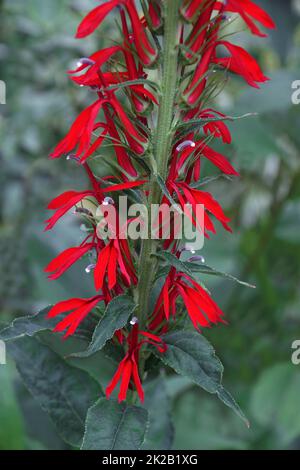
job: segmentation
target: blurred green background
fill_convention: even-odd
[[[300,1],[282,0],[256,2],[267,8],[279,27],[266,41],[241,32],[239,39],[260,61],[271,81],[259,91],[250,89],[236,79],[231,80],[227,89],[217,99],[217,107],[232,115],[258,111],[259,116],[232,123],[233,145],[221,150],[232,157],[242,176],[232,182],[220,179],[209,188],[222,203],[233,219],[234,235],[229,235],[221,231],[205,245],[202,254],[210,265],[233,274],[258,287],[254,290],[234,285],[227,281],[209,280],[208,285],[227,316],[230,325],[211,330],[205,334],[214,345],[225,366],[224,382],[238,400],[251,422],[250,431],[214,398],[203,393],[181,378],[168,378],[176,429],[174,449],[275,449],[300,448],[300,367],[291,363],[292,342],[300,337],[300,105],[291,105],[292,82],[300,79]],[[0,105],[0,141],[1,183],[0,228],[1,324],[15,317],[37,311],[48,304],[76,295],[89,296],[91,280],[78,265],[56,283],[48,282],[42,269],[54,254],[78,241],[78,220],[71,215],[50,235],[44,234],[42,221],[46,218],[45,206],[50,199],[63,190],[84,187],[84,177],[74,164],[64,161],[51,162],[47,157],[54,144],[64,135],[75,116],[91,99],[88,90],[78,90],[67,78],[65,70],[72,67],[79,57],[89,55],[97,49],[106,32],[82,42],[73,39],[75,28],[83,14],[96,4],[93,0],[0,0],[0,78],[7,84],[7,105]],[[0,365],[0,449],[61,449],[65,448],[46,415],[39,409],[17,376],[13,364],[9,362],[6,366]]]

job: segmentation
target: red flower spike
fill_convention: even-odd
[[[93,33],[114,9],[120,18],[122,35],[120,44],[105,48],[81,60],[77,68],[68,72],[71,79],[76,84],[90,88],[98,99],[79,114],[67,134],[52,152],[51,157],[56,158],[65,155],[76,160],[87,174],[91,188],[85,191],[67,191],[51,201],[48,208],[55,212],[47,221],[46,231],[51,229],[63,215],[86,198],[94,198],[100,206],[107,194],[136,189],[151,202],[154,177],[149,154],[153,146],[164,144],[163,155],[171,162],[168,175],[161,169],[168,191],[183,209],[196,228],[208,238],[210,233],[215,233],[214,217],[230,232],[229,221],[221,206],[210,193],[193,188],[192,181],[200,180],[204,158],[225,174],[239,175],[224,155],[214,150],[211,140],[218,139],[228,145],[232,139],[224,114],[205,106],[211,95],[209,86],[212,68],[219,68],[240,75],[250,86],[257,87],[267,80],[255,59],[244,49],[225,40],[222,27],[226,25],[226,13],[236,13],[244,20],[254,35],[263,36],[260,26],[271,29],[275,26],[268,14],[251,0],[182,0],[178,28],[174,28],[174,50],[178,56],[178,89],[182,90],[183,103],[174,100],[174,116],[179,125],[174,140],[169,142],[154,142],[156,119],[152,119],[151,113],[154,107],[163,105],[164,86],[158,87],[159,93],[147,88],[148,68],[156,63],[158,35],[166,33],[163,27],[163,1],[156,0],[139,3],[134,0],[106,0],[92,10],[82,21],[78,28],[77,37],[83,38]],[[118,401],[126,400],[129,390],[136,390],[140,400],[144,400],[140,362],[144,347],[150,346],[163,355],[166,351],[166,345],[160,336],[168,331],[171,323],[175,325],[182,313],[177,306],[179,300],[183,303],[193,325],[198,330],[224,322],[224,315],[205,288],[188,275],[172,267],[165,279],[152,314],[147,316],[147,298],[143,309],[145,331],[140,331],[136,317],[124,328],[115,332],[111,342],[124,349],[124,356],[106,390],[106,397],[110,396],[119,383]],[[133,243],[133,248],[124,236],[129,220],[121,227],[108,226],[111,237],[103,241],[97,221],[91,218],[92,228],[80,246],[67,248],[45,267],[50,279],[57,279],[78,260],[92,249],[97,258],[93,265],[95,289],[100,293],[87,299],[75,298],[60,302],[51,308],[48,315],[51,319],[65,313],[54,330],[65,333],[65,337],[73,335],[87,315],[102,301],[107,305],[114,297],[124,294],[131,295],[133,290],[140,297],[140,289],[134,289],[139,282],[134,261],[139,254],[142,261],[146,251]],[[104,142],[114,149],[118,166],[117,177],[97,178],[87,160],[94,155]],[[181,244],[174,236],[160,244],[163,249],[168,250],[180,260]],[[161,69],[167,58],[162,55],[169,50],[167,36],[160,41],[161,59],[156,66]],[[202,137],[196,129],[184,132],[181,123],[193,129],[192,120],[202,120]],[[190,73],[181,75],[181,62],[188,65]],[[204,206],[204,218],[196,211],[199,204]],[[171,205],[170,200],[163,195],[162,202]],[[165,130],[173,136],[174,119],[171,128]],[[139,18],[142,5],[146,16]],[[109,183],[103,189],[100,182],[104,180]],[[175,44],[175,29],[180,45]],[[162,162],[157,161],[158,170]]]

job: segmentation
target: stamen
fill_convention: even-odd
[[[192,257],[188,260],[191,262],[198,262],[198,261],[202,263],[205,263],[205,259],[204,257],[200,255],[197,255]]]
[[[183,142],[177,146],[176,151],[180,152],[185,149],[185,148],[190,147],[194,148],[196,146],[195,142],[190,140],[187,140]]]
[[[76,206],[74,213],[77,214],[82,214],[86,215],[90,217],[93,217],[92,211],[91,213],[88,209],[85,208],[77,207]]]
[[[91,264],[89,265],[85,268],[85,272],[88,274],[93,270],[94,270],[96,266],[95,264]]]
[[[96,62],[93,60],[89,58],[84,58],[86,57],[82,58],[77,62],[77,66],[78,68],[82,66],[83,65],[94,65]]]
[[[108,205],[113,205],[115,204],[114,200],[110,197],[106,197],[103,202],[103,205],[107,206]]]
[[[79,161],[80,159],[79,157],[74,154],[69,154],[66,158],[66,160],[71,161],[69,160]]]
[[[137,317],[133,317],[130,322],[131,325],[133,326],[137,324],[138,322],[138,318]]]

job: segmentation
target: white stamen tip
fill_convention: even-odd
[[[88,265],[85,269],[85,271],[88,275],[94,268],[95,270],[96,265],[95,264],[92,264]]]
[[[103,205],[106,206],[110,205],[114,205],[114,200],[110,197],[106,197],[103,202]]]
[[[178,153],[179,152],[180,152],[184,150],[185,148],[190,147],[194,148],[196,146],[195,142],[190,140],[187,140],[178,145],[176,149]]]
[[[131,325],[133,326],[138,323],[138,318],[137,317],[133,317],[130,322]]]

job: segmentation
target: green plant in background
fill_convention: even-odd
[[[291,342],[299,336],[299,250],[297,213],[299,204],[299,142],[297,128],[300,108],[291,105],[291,82],[299,77],[299,58],[297,54],[297,29],[280,28],[280,20],[296,26],[296,13],[283,2],[264,3],[277,21],[279,29],[274,38],[286,36],[284,40],[275,40],[263,49],[253,40],[249,45],[256,55],[270,66],[272,82],[261,92],[240,94],[236,83],[230,85],[230,90],[220,96],[217,100],[227,114],[238,115],[247,110],[260,113],[260,117],[234,123],[236,138],[231,151],[239,156],[241,178],[231,196],[225,188],[228,182],[210,182],[210,189],[217,195],[226,195],[226,207],[232,211],[232,219],[236,221],[235,236],[231,239],[218,238],[206,245],[203,254],[207,262],[257,285],[256,291],[231,287],[216,279],[216,292],[230,322],[230,328],[209,332],[208,336],[222,356],[227,369],[226,385],[238,392],[242,406],[246,410],[252,425],[249,431],[216,402],[207,397],[188,381],[170,376],[165,377],[168,406],[174,410],[176,430],[174,448],[276,448],[296,446],[299,433],[297,416],[298,404],[296,398],[298,370],[290,362]],[[42,149],[25,151],[23,147],[17,152],[24,168],[39,158],[42,166],[40,187],[34,188],[28,183],[34,206],[27,207],[24,229],[28,223],[29,256],[25,265],[30,270],[35,287],[11,296],[12,303],[6,294],[6,313],[13,315],[27,311],[33,299],[44,299],[45,304],[50,302],[53,291],[36,274],[41,269],[34,260],[43,253],[46,262],[44,250],[32,235],[37,229],[33,224],[40,197],[46,200],[51,194],[68,185],[68,180],[78,176],[75,170],[70,177],[61,175],[59,183],[55,181],[57,172],[49,179],[52,170],[48,162],[42,163],[44,155],[56,140],[53,130],[42,136]],[[116,367],[105,357],[111,353],[104,352],[92,361],[73,358],[70,363],[88,369],[97,380],[100,366],[108,382]],[[70,90],[66,83],[62,83],[60,103],[54,105],[54,121],[47,123],[49,116],[45,111],[45,130],[57,128],[57,114],[64,115],[60,109],[64,94],[77,109],[78,99]],[[40,338],[63,357],[74,351],[75,345],[63,345],[45,333]],[[76,53],[61,48],[60,53],[69,56],[62,59],[55,74],[56,80],[62,76],[61,72],[71,61],[71,57],[87,55],[89,48],[81,52],[76,44]],[[72,294],[72,274],[56,292],[57,301]],[[6,203],[2,229],[11,229],[11,218],[16,223],[15,209]],[[59,232],[66,242],[58,242],[55,251],[73,240],[72,221],[69,229],[63,228]],[[27,83],[35,93],[41,79],[39,75],[34,83],[31,77],[24,77],[18,88],[21,92]],[[23,190],[23,180],[14,176],[12,185],[20,195]],[[26,49],[32,50],[33,60],[38,67],[41,60],[39,53],[32,46],[36,39]],[[41,22],[41,13],[34,6],[32,17],[32,25]],[[32,126],[24,116],[20,121],[19,134]],[[5,160],[11,165],[16,157],[14,151],[9,155],[2,145],[2,154],[11,156]],[[75,14],[73,26],[65,21],[65,38],[75,26],[76,18]],[[14,60],[11,54],[3,70],[9,75],[9,62],[14,68]],[[2,264],[15,272],[10,261],[16,257],[12,256]],[[272,49],[272,44],[285,44],[285,51]],[[10,143],[11,136],[6,134],[5,149],[13,148]],[[57,47],[54,43],[52,58],[57,61]],[[15,104],[21,111],[20,96],[15,96]],[[16,441],[11,446],[21,447],[25,441]],[[20,248],[20,253],[28,253],[27,244]],[[13,175],[22,174],[17,164]],[[18,17],[17,10],[9,13],[6,6],[6,13]],[[53,77],[47,75],[51,91]],[[43,108],[44,92],[38,104]],[[49,195],[43,191],[48,181]],[[5,113],[13,113],[12,108],[6,108]],[[13,190],[7,197],[12,201]],[[7,43],[13,45],[15,36]],[[8,236],[2,246],[7,247]],[[66,12],[66,7],[62,6],[60,10]],[[6,269],[3,276],[8,279]],[[36,175],[30,181],[37,181]],[[32,218],[29,224],[28,212]],[[87,288],[81,295],[87,295]],[[53,250],[49,240],[49,250]],[[12,255],[17,251],[12,247]],[[279,396],[281,405],[278,411]],[[59,135],[64,133],[58,128]],[[23,283],[25,276],[20,276]]]

